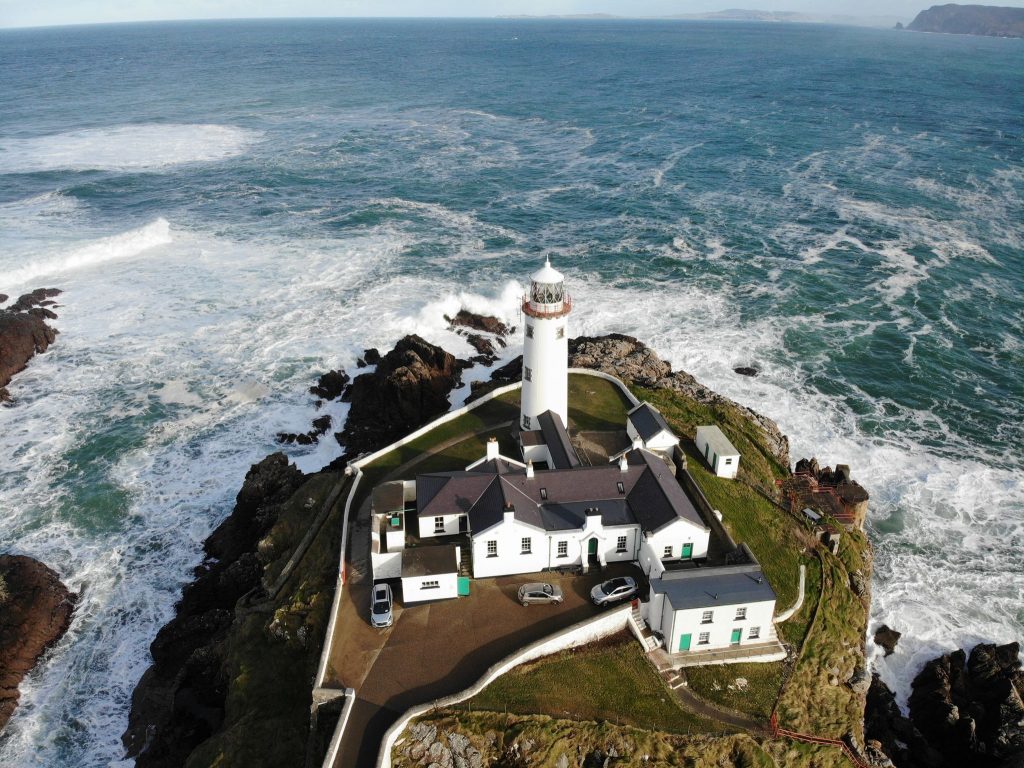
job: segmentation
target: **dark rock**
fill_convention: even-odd
[[[223,719],[227,684],[221,643],[233,624],[237,607],[244,597],[262,593],[264,564],[257,547],[276,522],[281,505],[292,496],[307,478],[279,452],[250,467],[232,513],[207,539],[204,545],[207,558],[196,570],[194,581],[185,587],[174,618],[161,629],[151,646],[153,662],[134,691],[127,732],[121,737],[129,757],[135,757],[137,768],[166,768],[183,765],[190,752],[219,728]]]
[[[494,316],[485,316],[469,312],[463,308],[453,317],[445,316],[445,320],[453,327],[464,327],[502,337],[508,336],[511,331],[507,325]]]
[[[501,385],[521,380],[522,376],[523,360],[522,354],[505,365],[493,371],[491,375],[491,380]]]
[[[866,697],[865,720],[865,738],[869,744],[876,743],[878,747],[898,768],[939,768],[944,765],[942,754],[930,746],[923,735],[916,729],[910,719],[903,715],[892,692],[881,680],[876,673],[872,678]]]
[[[883,624],[876,631],[874,635],[874,640],[875,644],[883,648],[885,652],[884,655],[887,657],[893,653],[900,637],[901,633]]]
[[[341,396],[350,379],[343,369],[330,371],[320,376],[317,384],[309,388],[309,392],[322,400],[329,401],[335,400]]]
[[[77,597],[64,586],[55,572],[44,564],[27,556],[11,555],[0,555],[0,731],[10,718],[18,703],[20,682],[34,668],[40,657],[62,637],[70,625]]]
[[[364,350],[362,357],[357,360],[357,367],[361,368],[373,365],[377,365],[380,362],[381,356],[379,352],[376,348],[371,348]]]
[[[39,289],[23,296],[6,309],[0,309],[0,402],[11,400],[6,386],[14,375],[24,369],[35,354],[45,352],[55,340],[57,331],[46,323],[46,319],[56,319],[57,315],[48,308],[36,306],[61,292],[57,289]]]
[[[349,388],[351,408],[343,430],[335,435],[346,450],[347,457],[378,449],[446,412],[450,406],[448,395],[459,383],[459,370],[455,358],[449,353],[415,335],[402,338],[379,362],[375,371],[358,375]]]
[[[476,350],[483,359],[492,361],[497,358],[496,352],[493,343],[486,338],[478,334],[468,334],[466,337],[467,342]]]
[[[0,304],[6,303],[5,302],[9,299],[8,295],[0,293]]]
[[[329,430],[333,419],[328,415],[323,415],[313,420],[312,425],[313,429],[306,433],[279,433],[275,436],[278,442],[286,444],[290,444],[297,443],[301,445],[310,445],[316,443],[320,437]]]
[[[745,366],[734,367],[734,372],[738,374],[750,377],[756,377],[760,371],[757,368]]]

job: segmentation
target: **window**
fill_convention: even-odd
[[[673,555],[673,549],[671,545],[664,547],[664,551],[663,558],[671,558]]]
[[[497,540],[488,540],[486,544],[487,552],[487,557],[497,557]]]
[[[528,324],[526,326],[526,337],[529,338],[533,338],[534,334],[534,329],[532,325]]]
[[[546,488],[540,488],[539,491],[540,496],[542,500],[547,500],[548,496]]]
[[[421,590],[434,589],[439,589],[439,580],[428,580],[421,583]]]
[[[727,466],[732,464],[732,458],[726,458],[724,463],[725,463]]]
[[[521,554],[527,555],[532,553],[532,539],[529,537],[525,537],[521,539]]]
[[[625,493],[624,486],[623,482],[619,481],[616,485],[617,485],[617,489],[620,494],[624,494]]]
[[[531,429],[531,416],[523,416],[523,428],[527,430]]]
[[[617,539],[616,551],[621,553],[622,552],[626,552],[627,548],[627,536],[619,536]]]
[[[704,645],[709,644],[710,640],[710,632],[703,632],[699,634],[698,645]]]
[[[532,369],[528,367],[524,367],[523,378],[524,381],[532,381]]]
[[[748,639],[758,639],[760,636],[760,629],[759,625],[754,627],[750,627],[748,633]]]
[[[445,526],[444,517],[439,516],[434,518],[434,534],[445,533]]]
[[[559,326],[556,330],[556,339],[560,339],[564,338],[565,334],[565,326]]]
[[[558,541],[557,544],[557,557],[562,558],[567,557],[567,541]]]
[[[736,613],[735,620],[739,621],[740,620],[745,620],[746,618],[747,609],[744,607],[736,609]]]
[[[704,624],[713,623],[713,611],[703,611],[701,623]]]

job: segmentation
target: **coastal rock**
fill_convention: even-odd
[[[329,371],[321,375],[316,385],[310,387],[309,392],[322,400],[328,401],[332,401],[340,397],[343,393],[350,380],[350,378],[343,369]]]
[[[318,441],[319,437],[326,433],[330,429],[332,422],[332,418],[326,414],[313,420],[311,430],[305,433],[278,433],[276,438],[279,443],[290,444],[296,443],[302,445],[310,445]]]
[[[227,686],[220,643],[234,622],[236,607],[243,596],[262,593],[263,563],[258,553],[258,544],[276,522],[278,509],[303,483],[306,477],[279,452],[250,467],[231,514],[207,539],[204,545],[206,560],[195,570],[196,579],[185,587],[174,618],[162,628],[150,646],[153,662],[134,691],[127,732],[121,737],[129,757],[135,757],[137,768],[181,766],[194,748],[218,729],[223,718]]]
[[[1024,37],[1024,8],[972,5],[945,4],[934,6],[920,12],[906,28],[913,31],[940,33],[1006,37]]]
[[[872,676],[866,699],[865,718],[865,735],[868,745],[875,744],[898,768],[939,768],[944,765],[942,754],[933,748],[908,717],[903,715],[892,692],[881,680],[876,673]]]
[[[0,731],[11,716],[19,700],[19,686],[23,678],[34,668],[40,657],[64,635],[70,625],[77,597],[64,586],[55,572],[44,564],[27,556],[11,555],[0,555]]]
[[[899,632],[883,624],[876,631],[873,638],[876,645],[882,647],[885,651],[884,655],[887,657],[893,653],[902,633]]]
[[[58,332],[45,322],[49,319],[56,319],[57,315],[49,307],[55,303],[49,300],[62,292],[58,289],[49,288],[36,290],[22,296],[8,308],[0,310],[0,402],[9,401],[10,395],[6,388],[14,375],[24,369],[35,354],[45,352],[54,341]]]
[[[515,329],[510,329],[507,325],[496,317],[480,315],[462,309],[453,317],[445,316],[445,320],[453,327],[463,327],[492,334],[501,337],[506,337]]]
[[[733,369],[735,373],[745,376],[752,377],[756,377],[760,371],[758,369],[753,367],[747,366],[740,366]]]
[[[358,368],[363,368],[369,366],[378,364],[381,358],[379,351],[375,347],[364,350],[362,357],[358,358],[356,363]]]
[[[378,449],[446,412],[450,406],[448,395],[459,383],[459,366],[451,354],[415,335],[403,337],[382,359],[373,372],[361,374],[355,378],[349,389],[351,408],[343,430],[335,435],[346,450],[346,458]]]
[[[1024,759],[1024,703],[1021,698],[1024,683],[1017,642],[1004,645],[982,644],[974,648],[969,657],[962,649],[943,655],[927,663],[913,682],[909,705],[912,723],[943,754],[947,765],[996,765],[1013,758]]]

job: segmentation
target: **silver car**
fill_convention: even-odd
[[[605,605],[635,596],[638,590],[636,581],[631,577],[618,577],[606,581],[594,587],[591,592],[591,600],[597,605]]]
[[[392,599],[392,593],[390,585],[383,583],[378,583],[373,586],[371,605],[371,623],[373,627],[384,628],[391,626],[393,622]]]
[[[529,583],[521,586],[518,592],[518,601],[524,605],[553,603],[558,604],[563,601],[563,594],[561,588],[557,585],[546,583]]]

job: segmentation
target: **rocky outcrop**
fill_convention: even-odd
[[[506,337],[515,330],[496,317],[480,315],[462,309],[453,317],[445,315],[445,319],[449,324],[450,329],[464,337],[478,354],[470,359],[469,364],[478,363],[489,366],[497,360],[499,354],[498,350],[507,346]]]
[[[899,768],[941,768],[944,764],[942,754],[931,746],[928,741],[907,717],[903,715],[892,692],[881,680],[876,673],[872,678],[867,694],[865,714],[865,737],[867,746],[883,753]]]
[[[0,731],[4,726],[17,706],[19,698],[19,686],[23,678],[34,668],[40,657],[64,635],[70,625],[77,597],[62,584],[57,574],[43,563],[26,556],[0,555]]]
[[[343,430],[335,436],[346,449],[346,459],[384,446],[448,411],[450,407],[449,394],[459,383],[459,365],[451,354],[415,335],[409,335],[400,340],[392,350],[382,357],[373,372],[361,374],[354,379],[348,391],[351,407]]]
[[[906,28],[912,31],[1006,37],[1024,37],[1024,8],[972,5],[945,4],[932,7],[919,13],[916,17]]]
[[[321,375],[316,385],[310,387],[309,392],[321,400],[326,401],[332,401],[341,397],[350,381],[350,378],[344,370],[340,369],[330,371]]]
[[[191,751],[219,728],[222,721],[228,682],[224,673],[221,644],[235,617],[237,604],[242,597],[261,595],[264,566],[257,545],[276,522],[280,505],[287,501],[303,483],[306,477],[279,452],[265,458],[249,470],[231,515],[209,536],[204,545],[206,560],[196,569],[195,580],[185,587],[174,618],[159,631],[151,646],[153,662],[134,691],[128,729],[122,738],[129,757],[136,757],[137,768],[181,766]]]
[[[883,648],[885,657],[890,656],[894,651],[899,640],[903,634],[883,624],[876,629],[873,640],[875,644]]]
[[[6,388],[14,375],[24,369],[35,354],[45,352],[55,340],[57,330],[48,325],[46,321],[56,319],[57,315],[50,307],[57,305],[52,299],[62,292],[58,289],[49,288],[36,290],[22,296],[8,308],[0,310],[0,402],[10,401],[10,395]]]
[[[1018,642],[1004,645],[984,644],[976,646],[968,656],[962,649],[943,655],[927,663],[913,682],[909,705],[911,723],[942,756],[942,762],[927,765],[958,766],[1000,766],[1024,762],[1024,703],[1021,698],[1024,682]]]
[[[469,312],[462,308],[454,317],[445,316],[445,320],[454,328],[462,327],[495,335],[504,338],[516,330],[511,328],[495,316],[485,316]]]

